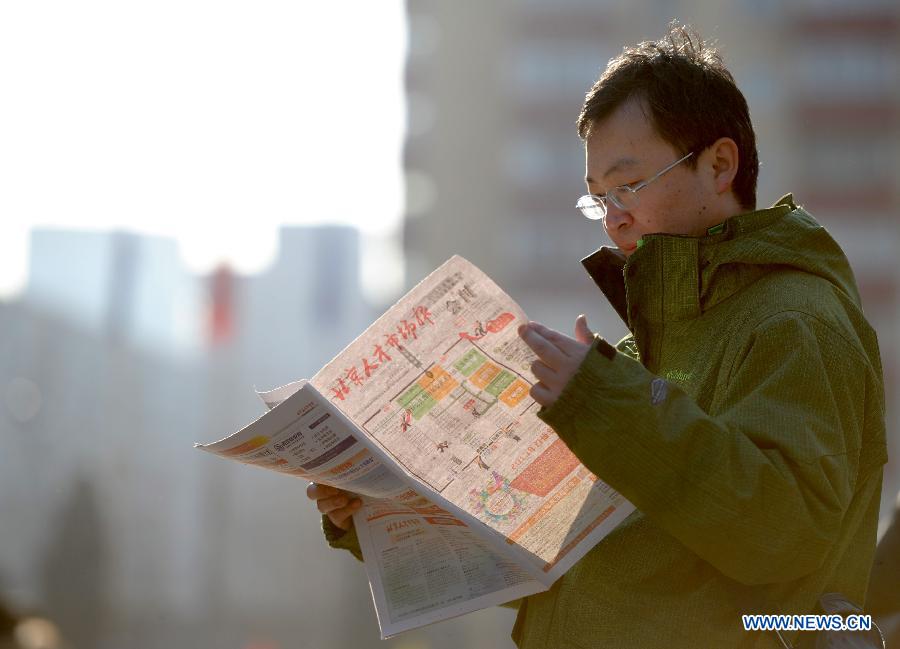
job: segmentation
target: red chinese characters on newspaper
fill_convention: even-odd
[[[375,344],[371,356],[360,359],[359,363],[345,369],[343,377],[338,377],[331,389],[332,393],[332,400],[345,400],[353,387],[362,387],[379,367],[392,361],[391,349],[403,351],[403,341],[418,340],[418,331],[425,326],[434,324],[433,316],[426,306],[415,306],[410,317],[402,319],[391,333],[384,334],[384,341]]]

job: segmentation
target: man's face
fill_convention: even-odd
[[[637,205],[629,211],[623,211],[607,200],[606,229],[613,242],[629,257],[634,251],[638,241],[644,234],[659,233],[699,236],[705,233],[710,214],[710,185],[697,170],[687,166],[686,160],[637,192]],[[628,100],[604,121],[596,124],[586,142],[586,179],[589,193],[601,195],[615,186],[634,185],[650,178],[683,155],[658,136],[638,100]]]

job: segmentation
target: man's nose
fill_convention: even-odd
[[[629,225],[632,221],[632,216],[627,210],[623,210],[617,207],[610,201],[607,205],[606,214],[604,220],[604,226],[610,234],[614,233]]]

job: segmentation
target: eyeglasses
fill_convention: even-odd
[[[602,195],[588,194],[581,197],[575,207],[580,210],[585,217],[592,220],[604,219],[607,213],[607,202],[610,202],[619,209],[626,211],[632,211],[638,204],[637,192],[641,190],[691,156],[694,152],[690,152],[683,157],[667,166],[649,179],[630,185],[623,185],[612,188]]]

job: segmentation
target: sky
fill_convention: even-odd
[[[403,66],[408,42],[402,1],[324,3],[265,0],[238,3],[204,0],[108,1],[104,0],[0,2],[0,299],[20,292],[26,277],[28,232],[35,225],[75,229],[120,229],[177,238],[184,261],[193,272],[207,272],[223,260],[242,273],[260,272],[274,259],[279,224],[345,223],[359,226],[374,252],[392,251],[402,212],[401,152],[404,127]]]

